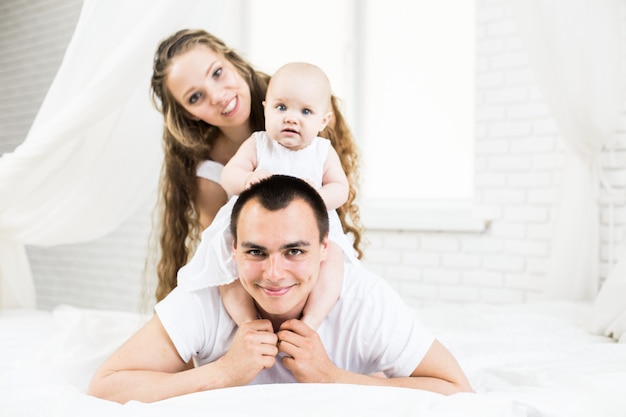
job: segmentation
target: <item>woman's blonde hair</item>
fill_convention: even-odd
[[[196,168],[199,162],[206,160],[220,131],[219,127],[211,125],[201,120],[193,120],[172,95],[166,85],[169,69],[173,59],[199,45],[204,45],[225,58],[233,65],[249,86],[251,95],[251,108],[249,124],[252,131],[264,130],[263,102],[269,79],[267,75],[256,70],[236,52],[225,45],[223,41],[203,30],[186,29],[177,32],[161,42],[155,54],[151,83],[152,99],[155,106],[164,116],[163,142],[164,162],[161,175],[159,202],[160,216],[159,235],[160,255],[156,268],[158,280],[155,294],[157,301],[161,300],[176,286],[177,272],[189,259],[197,243],[201,230],[196,202],[197,192]],[[338,211],[345,232],[353,235],[355,251],[362,257],[362,230],[358,207],[355,203],[358,181],[359,158],[354,140],[338,106],[337,99],[333,96],[332,103],[334,119],[320,136],[330,139],[338,153],[350,184],[349,200]]]

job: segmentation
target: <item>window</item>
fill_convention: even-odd
[[[285,62],[298,60],[312,62],[321,67],[330,78],[334,93],[343,100],[346,116],[361,148],[363,164],[361,206],[366,227],[377,228],[429,229],[443,227],[451,221],[449,217],[441,225],[423,211],[456,216],[458,206],[467,213],[473,194],[473,171],[475,23],[475,2],[466,0],[421,0],[351,1],[323,0],[317,1],[266,0],[243,2],[248,14],[243,23],[245,33],[242,48],[257,67],[271,74]],[[466,229],[458,223],[457,228]]]

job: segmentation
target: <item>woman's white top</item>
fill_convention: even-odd
[[[218,184],[221,184],[221,176],[224,166],[217,162],[210,160],[206,160],[199,163],[196,169],[196,176],[210,180]]]

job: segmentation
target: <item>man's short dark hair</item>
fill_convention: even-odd
[[[241,193],[233,207],[231,215],[230,230],[235,242],[237,242],[237,225],[241,210],[246,203],[253,200],[259,202],[264,209],[271,211],[277,211],[285,208],[293,201],[298,199],[303,201],[312,209],[316,219],[320,236],[320,243],[329,231],[329,222],[327,209],[323,200],[317,191],[306,182],[298,178],[284,175],[273,175],[253,185]]]

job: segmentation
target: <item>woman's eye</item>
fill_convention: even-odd
[[[215,78],[219,78],[221,76],[223,69],[221,68],[216,69],[213,73],[213,77]]]
[[[195,104],[201,98],[201,94],[199,93],[195,93],[190,96],[188,101],[190,105],[191,104]]]

